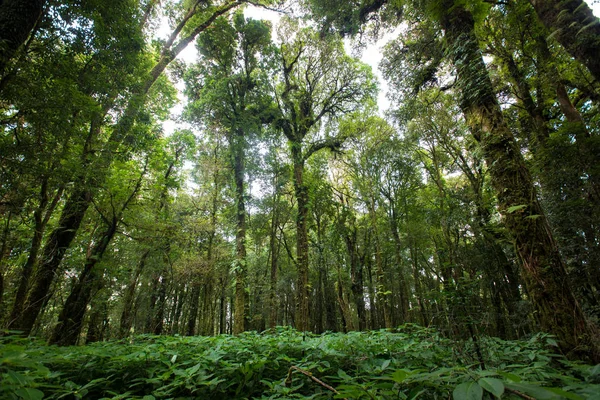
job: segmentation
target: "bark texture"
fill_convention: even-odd
[[[530,0],[540,20],[569,53],[569,54],[587,67],[596,80],[600,81],[600,23],[584,0]]]
[[[309,247],[307,226],[308,208],[308,189],[304,182],[304,160],[301,149],[301,144],[292,142],[293,177],[294,188],[297,202],[296,227],[296,235],[297,253],[296,262],[298,274],[297,287],[297,297],[295,322],[296,328],[301,331],[306,331],[310,329],[309,324],[309,276],[308,253]]]
[[[245,186],[244,182],[245,166],[244,157],[245,151],[244,140],[244,133],[241,129],[236,131],[235,137],[231,139],[230,147],[231,147],[236,193],[236,271],[235,275],[236,279],[233,334],[238,334],[246,331],[246,309],[247,305],[246,284],[247,268],[246,261],[246,221],[245,198]]]
[[[598,358],[595,342],[596,336],[595,328],[587,322],[569,286],[565,266],[559,253],[545,215],[538,200],[530,174],[500,109],[474,33],[474,20],[470,13],[452,0],[447,0],[444,5],[448,12],[440,20],[445,31],[451,56],[458,75],[457,80],[461,97],[461,108],[472,131],[482,148],[506,228],[513,237],[517,253],[522,261],[523,273],[529,295],[537,311],[536,315],[543,330],[551,332],[558,337],[562,350],[568,354],[586,349],[592,351],[594,359]]]

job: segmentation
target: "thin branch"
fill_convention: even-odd
[[[521,392],[516,390],[505,387],[505,390],[522,398],[528,400],[536,400],[536,398],[532,397]]]
[[[292,372],[297,371],[304,375],[308,377],[313,381],[330,391],[337,395],[341,394],[336,390],[336,389],[317,378],[313,376],[311,372],[307,371],[295,366],[291,366],[289,370],[288,375],[285,381],[286,386],[291,386],[292,380]],[[348,399],[343,399],[346,400]]]
[[[297,265],[297,262],[292,253],[288,245],[285,233],[284,232],[282,227],[280,226],[278,227],[282,235],[284,246],[288,255],[288,256],[292,261],[294,265]]]

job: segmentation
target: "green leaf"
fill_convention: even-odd
[[[492,378],[482,378],[477,382],[481,387],[495,396],[500,398],[504,392],[505,387],[502,381],[498,379]]]
[[[387,359],[389,360],[384,360],[382,364],[381,368],[382,372],[384,370],[390,365],[391,361],[391,360]]]
[[[517,382],[515,383],[521,382],[521,377],[511,373],[501,371],[497,371],[499,375],[513,382]]]
[[[155,397],[151,395],[147,395],[143,396],[142,400],[155,400]]]
[[[9,379],[15,383],[21,386],[27,385],[32,379],[19,373],[15,372],[11,370],[8,370],[7,373]]]
[[[549,391],[571,400],[582,400],[585,398],[575,393],[568,392],[558,388],[545,388]]]
[[[37,389],[31,388],[22,388],[15,391],[15,393],[23,399],[28,400],[39,400],[43,399],[44,395],[45,394],[41,391]]]
[[[348,381],[353,379],[346,373],[343,370],[339,369],[338,370],[338,376],[344,380],[344,381]]]
[[[507,213],[513,213],[524,209],[529,205],[523,204],[520,205],[512,206],[507,209]]]
[[[476,382],[473,381],[469,382],[465,382],[460,384],[454,389],[453,394],[453,400],[481,400],[483,397],[483,390],[481,386]]]
[[[545,388],[538,386],[530,384],[524,383],[507,383],[506,386],[511,389],[517,390],[526,394],[530,395],[534,397],[538,400],[545,400],[560,399],[561,396]]]
[[[398,370],[397,370],[392,374],[392,378],[395,382],[400,383],[402,383],[409,375],[409,373],[407,371],[400,369]]]

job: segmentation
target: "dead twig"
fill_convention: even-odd
[[[317,378],[313,376],[311,372],[307,371],[295,366],[291,366],[288,372],[287,379],[286,377],[285,383],[286,387],[290,387],[292,383],[292,372],[297,371],[304,375],[308,377],[313,381],[325,388],[331,391],[335,394],[339,395],[340,394],[336,389]],[[343,399],[346,400],[348,399]]]
[[[522,398],[526,400],[536,400],[535,398],[525,394],[519,391],[505,387],[505,390]]]

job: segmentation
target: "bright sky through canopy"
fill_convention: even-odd
[[[379,69],[379,64],[383,56],[383,47],[398,34],[397,30],[385,34],[380,40],[375,43],[368,44],[362,51],[360,57],[361,61],[371,66],[375,75],[379,81],[378,105],[381,114],[390,107],[390,102],[387,96],[387,85]],[[250,5],[244,9],[244,15],[249,18],[267,20],[276,25],[283,14],[277,12]],[[178,59],[188,63],[192,63],[196,62],[198,55],[197,51],[194,45],[190,45],[179,54]],[[167,22],[164,18],[157,33],[159,37],[167,37],[171,31]],[[592,9],[596,16],[600,16],[600,0],[585,0]],[[169,120],[164,123],[164,128],[167,133],[171,133],[178,125],[175,121]],[[172,110],[172,115],[174,118],[181,113],[183,106],[180,102]],[[346,50],[349,54],[352,52],[351,41],[346,41]],[[178,89],[182,92],[182,83],[178,83]]]

